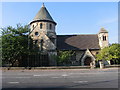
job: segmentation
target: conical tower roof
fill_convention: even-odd
[[[55,22],[48,11],[44,5],[44,2],[41,8],[38,12],[34,18],[32,22],[40,20],[41,21],[50,21],[56,24]]]

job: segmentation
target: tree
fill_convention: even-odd
[[[120,62],[120,44],[113,44],[108,47],[106,47],[100,50],[99,54],[96,55],[96,60],[115,60],[113,61],[118,60],[116,61]]]
[[[2,63],[5,64],[3,63],[8,63],[12,65],[13,67],[17,61],[19,65],[19,63],[20,63],[22,59],[24,59],[27,54],[28,56],[29,51],[28,42],[29,42],[28,35],[29,30],[30,30],[28,26],[27,25],[23,26],[19,24],[18,23],[16,28],[14,28],[11,26],[4,28],[2,28],[2,37],[1,35],[2,41],[2,48],[1,46],[2,50]]]
[[[109,47],[106,47],[100,51],[99,54],[96,55],[97,59],[96,57],[96,60],[109,60],[113,57],[110,56]]]
[[[112,60],[118,62],[116,63],[120,63],[120,44],[112,44],[109,48],[109,52],[112,58]]]
[[[59,64],[66,65],[71,63],[70,59],[72,55],[73,57],[74,53],[73,51],[59,51],[56,59],[57,59],[57,63]]]

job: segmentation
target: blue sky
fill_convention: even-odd
[[[109,42],[112,43],[117,43],[118,41],[118,3],[116,2],[45,2],[45,5],[55,22],[56,20],[57,24],[56,29],[57,34],[96,34],[98,33],[101,27],[104,27],[109,33]],[[2,27],[12,26],[15,27],[16,25],[16,24],[20,23],[23,25],[28,24],[35,16],[41,7],[42,3],[40,2],[3,2],[2,5]]]

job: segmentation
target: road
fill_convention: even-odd
[[[54,70],[30,70],[24,71],[25,70],[12,71],[14,70],[4,71],[2,73],[2,87],[5,88],[118,88],[118,70],[117,68],[114,68],[110,69],[77,69]]]

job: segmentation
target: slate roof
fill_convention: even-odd
[[[106,29],[102,28],[101,28],[99,32],[100,33],[108,33],[108,31]]]
[[[91,34],[89,35],[57,35],[57,49],[60,50],[82,50],[91,49],[95,50],[98,49],[96,50],[100,49],[98,38],[98,35],[96,34]]]
[[[48,11],[44,5],[44,3],[41,8],[36,15],[33,20],[34,21],[41,20],[54,22],[55,24],[55,22]]]

